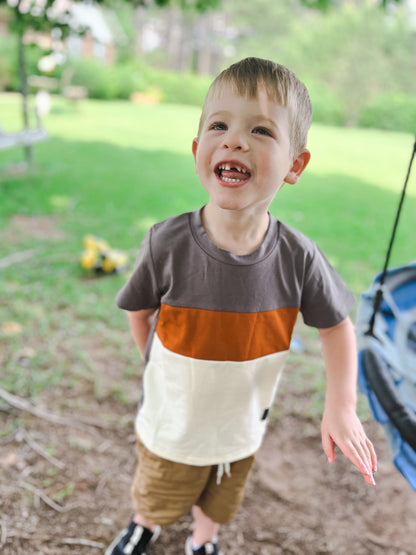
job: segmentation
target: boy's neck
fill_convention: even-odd
[[[263,241],[267,232],[269,224],[269,215],[267,211],[260,215],[256,213],[242,213],[230,210],[225,210],[219,209],[208,204],[203,208],[202,215],[202,222],[206,232],[215,245],[236,255],[247,255],[259,248]]]

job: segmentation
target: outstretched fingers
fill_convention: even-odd
[[[324,452],[327,458],[329,463],[334,463],[335,461],[335,446],[334,442],[331,437],[328,433],[322,433],[322,444]]]
[[[354,410],[331,410],[330,408],[324,412],[321,428],[323,448],[329,462],[332,463],[335,461],[335,446],[337,446],[341,451],[361,473],[368,484],[375,485],[373,474],[377,469],[377,457],[372,443],[368,438],[360,421]]]
[[[373,475],[377,468],[377,460],[374,448],[370,440],[365,435],[357,440],[340,441],[337,444],[340,449],[343,453],[356,467],[362,474],[367,484],[371,485],[375,485],[375,481]]]

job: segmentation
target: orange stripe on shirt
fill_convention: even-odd
[[[298,308],[283,308],[257,313],[242,313],[215,311],[201,309],[174,307],[162,303],[157,323],[156,332],[164,347],[178,354],[201,360],[232,361],[240,361],[251,360],[289,349],[291,337],[298,313]]]

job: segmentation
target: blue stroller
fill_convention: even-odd
[[[369,290],[362,295],[357,317],[357,335],[359,354],[358,385],[361,391],[367,396],[370,407],[376,420],[382,424],[393,453],[393,462],[416,492],[416,262],[405,266],[387,270],[388,264],[412,163],[416,152],[416,140],[411,159],[400,202],[383,272],[376,276]]]

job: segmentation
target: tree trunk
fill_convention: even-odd
[[[169,54],[170,62],[170,69],[177,71],[181,71],[181,48],[183,31],[182,16],[181,12],[176,9],[178,8],[172,7],[167,13],[167,32],[166,47]]]
[[[197,58],[196,63],[196,72],[200,75],[209,75],[211,66],[211,50],[214,46],[211,41],[211,19],[210,14],[203,14],[197,18],[196,33],[197,33],[196,40],[196,47],[197,51],[196,54]]]
[[[20,90],[22,97],[22,109],[23,125],[25,130],[29,128],[28,104],[27,81],[27,76],[24,45],[23,40],[23,30],[19,25],[18,38],[18,56],[20,79]],[[26,145],[24,148],[26,165],[30,166],[32,162],[32,152],[31,145]]]

